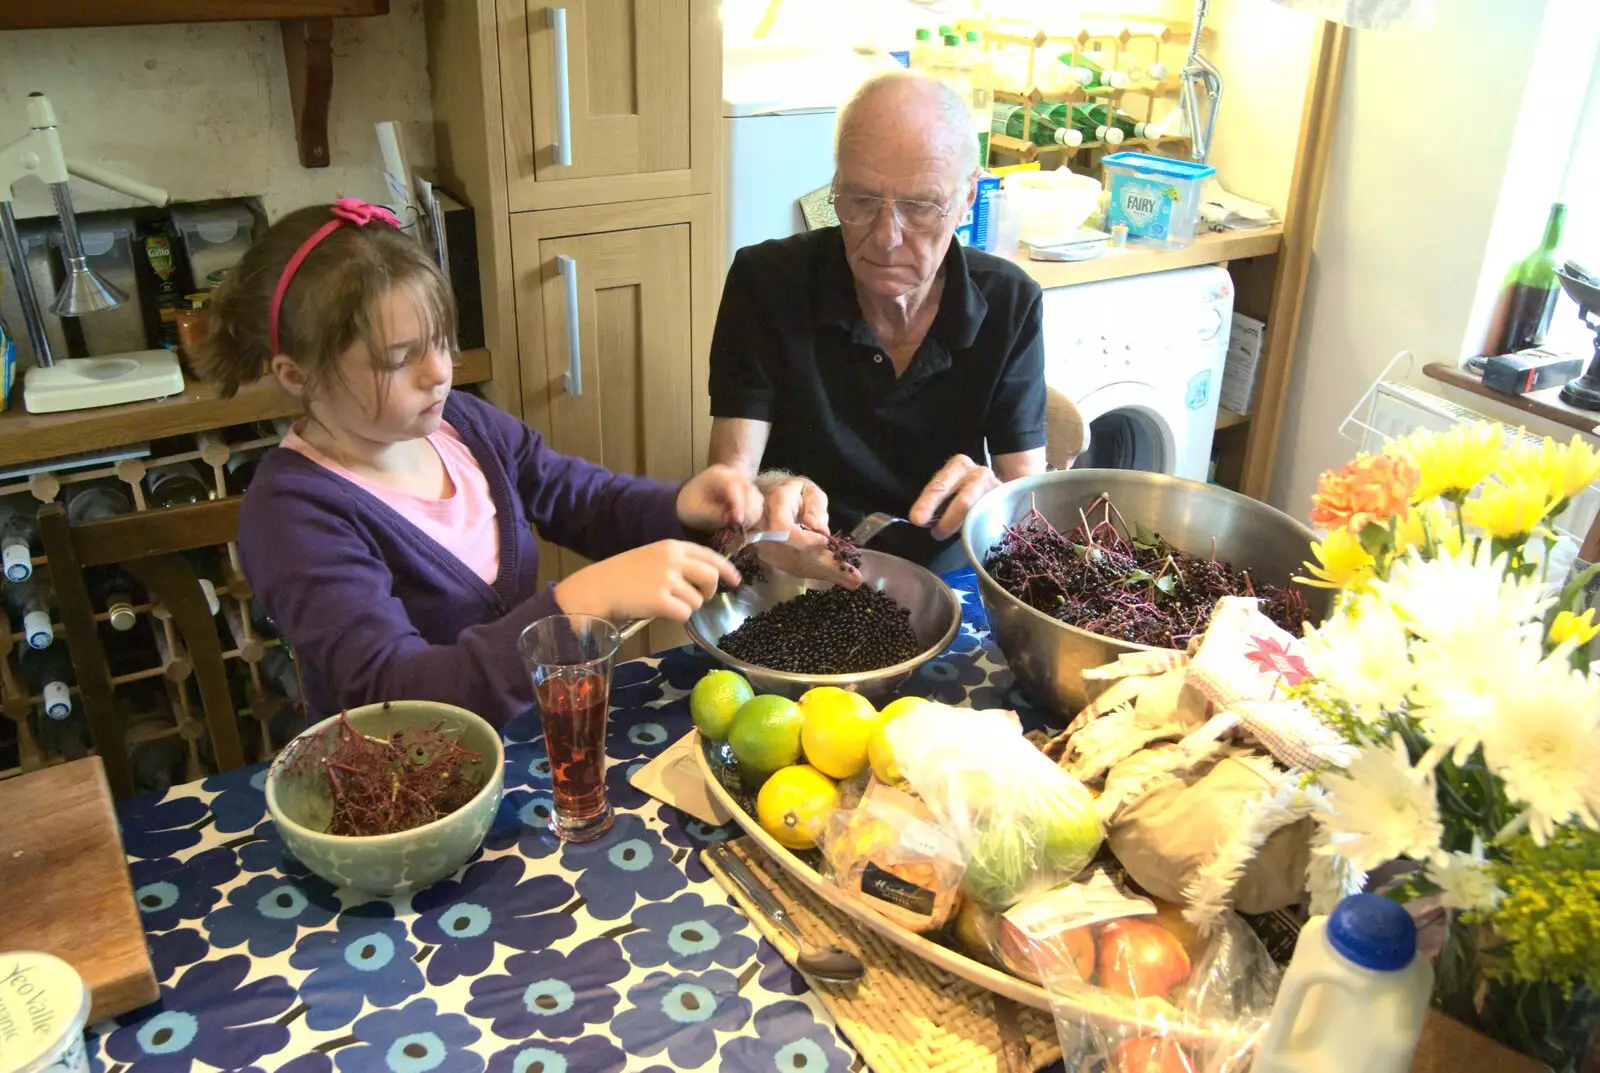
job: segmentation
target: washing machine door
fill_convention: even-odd
[[[1087,444],[1073,468],[1096,468],[1125,469],[1174,475],[1177,463],[1177,446],[1172,422],[1162,412],[1159,393],[1151,384],[1124,382],[1105,386],[1090,393],[1077,403],[1086,428]]]

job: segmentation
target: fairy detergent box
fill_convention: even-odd
[[[955,230],[955,236],[962,244],[983,250],[988,248],[988,236],[991,218],[990,198],[1001,189],[1000,177],[985,172],[976,181],[977,190],[971,206],[966,209],[960,223]]]
[[[1185,247],[1192,243],[1199,223],[1199,208],[1205,181],[1215,173],[1215,168],[1203,164],[1134,152],[1119,152],[1103,158],[1106,185],[1110,192],[1106,220],[1107,231],[1119,225],[1126,226],[1130,239],[1169,248]]]

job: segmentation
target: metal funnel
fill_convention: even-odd
[[[52,306],[52,311],[58,316],[77,317],[117,307],[129,297],[118,288],[104,280],[87,265],[82,247],[76,219],[67,183],[51,183],[51,188],[63,234],[63,261],[67,276]]]

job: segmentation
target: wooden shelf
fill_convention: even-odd
[[[1430,378],[1523,412],[1531,414],[1591,436],[1600,435],[1600,411],[1590,411],[1571,406],[1559,399],[1560,386],[1544,389],[1525,395],[1509,395],[1485,386],[1479,377],[1464,369],[1442,363],[1428,363],[1422,371]]]
[[[114,27],[133,25],[273,20],[280,24],[300,164],[307,168],[328,167],[331,161],[328,132],[333,70],[332,34],[334,18],[387,15],[391,0],[44,0],[8,0],[0,5],[0,30]]]
[[[20,2],[0,4],[0,30],[123,26],[139,24],[188,23],[372,16],[387,14],[390,0],[49,0],[45,2]]]
[[[1278,252],[1283,237],[1280,227],[1260,230],[1209,232],[1198,237],[1189,247],[1173,250],[1135,246],[1105,250],[1100,256],[1086,261],[1068,262],[1035,261],[1022,257],[1017,262],[1043,289],[1126,277],[1274,254]]]
[[[13,408],[0,415],[0,467],[222,427],[293,416],[301,411],[298,402],[280,390],[274,380],[265,378],[245,387],[231,399],[220,399],[213,384],[191,383],[182,394],[164,399],[87,410],[36,415],[22,409],[20,384],[15,389]],[[491,377],[490,352],[481,348],[460,353],[454,382],[459,385],[483,382]]]

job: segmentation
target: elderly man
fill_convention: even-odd
[[[804,524],[848,529],[867,513],[886,510],[914,523],[888,529],[873,545],[943,570],[964,561],[956,535],[969,509],[990,487],[1045,469],[1046,408],[1039,287],[1014,264],[952,242],[954,231],[975,196],[977,143],[965,102],[945,85],[911,74],[890,74],[867,81],[838,116],[832,201],[840,225],[739,250],[727,279],[711,348],[712,462],[731,464],[754,476],[768,497],[768,525]]]

